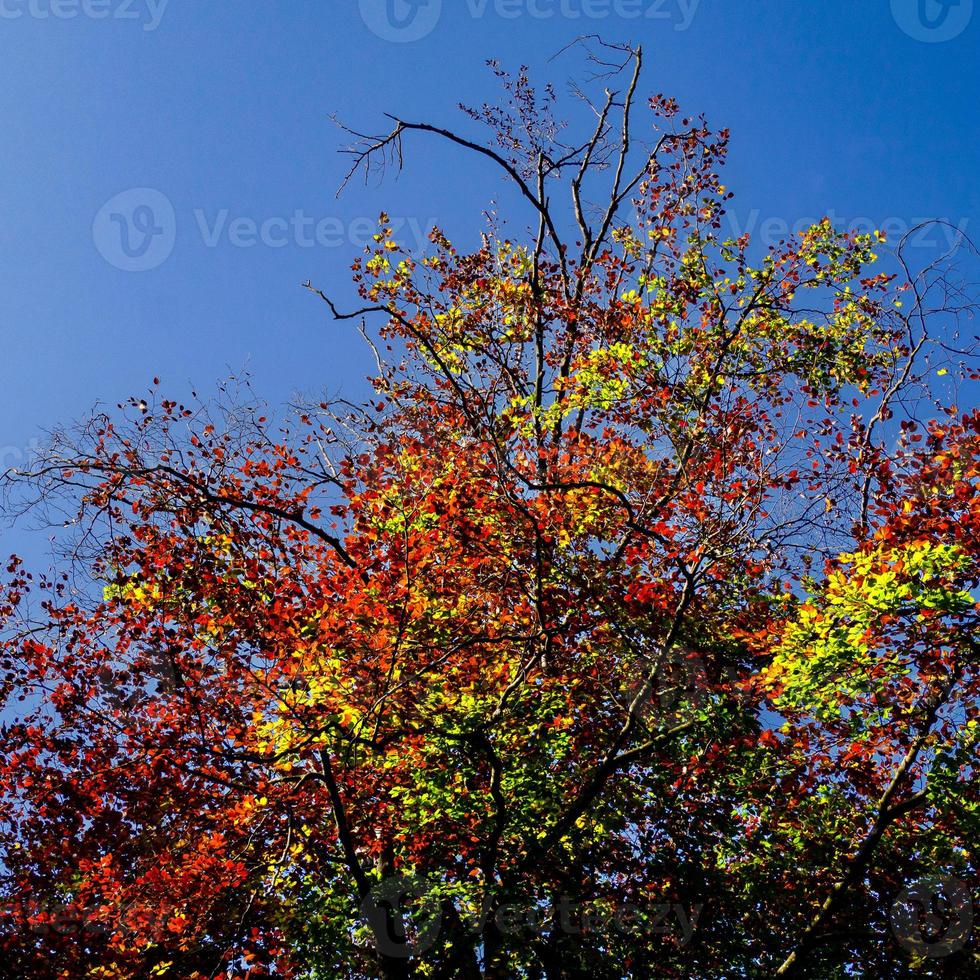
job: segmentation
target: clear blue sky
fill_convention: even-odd
[[[0,157],[0,376],[0,468],[16,465],[41,429],[82,415],[99,399],[115,403],[160,376],[168,393],[209,392],[217,379],[248,364],[258,390],[273,402],[322,387],[355,391],[371,365],[354,331],[333,323],[300,283],[307,279],[349,298],[347,270],[366,226],[383,207],[404,223],[408,237],[435,219],[451,233],[472,232],[499,185],[489,170],[416,141],[401,180],[334,195],[345,169],[331,112],[366,130],[378,129],[385,110],[452,123],[458,100],[481,102],[495,93],[484,59],[536,66],[583,31],[645,44],[648,88],[666,92],[734,134],[726,184],[736,192],[734,230],[764,230],[829,213],[842,225],[865,219],[900,229],[923,217],[944,216],[980,238],[980,138],[976,127],[980,87],[980,0],[441,0],[410,10],[406,0],[0,0],[0,118],[4,151]],[[120,219],[132,222],[125,254]],[[922,251],[944,244],[935,233]]]

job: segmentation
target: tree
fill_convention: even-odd
[[[466,113],[489,130],[488,141],[400,118],[382,137],[354,135],[352,175],[401,162],[408,139],[440,139],[502,174],[534,221],[528,230],[493,215],[476,248],[460,252],[440,230],[423,259],[402,250],[383,214],[373,248],[354,267],[361,303],[350,310],[307,283],[340,323],[357,321],[378,360],[371,401],[307,404],[280,430],[244,386],[186,407],[153,392],[56,434],[35,467],[8,479],[10,509],[27,506],[73,528],[70,556],[54,575],[36,577],[12,558],[4,594],[2,822],[5,961],[12,976],[578,977],[962,976],[976,956],[967,924],[976,878],[977,592],[980,545],[980,411],[955,407],[953,381],[969,391],[978,374],[949,326],[971,310],[942,266],[911,270],[901,242],[890,272],[876,256],[884,237],[840,232],[828,220],[766,250],[724,235],[726,136],[654,95],[640,124],[642,51],[590,42],[591,82],[609,86],[598,101],[576,89],[593,122],[577,140],[554,118],[555,95],[502,72],[503,102]],[[915,911],[928,875],[945,919],[927,929]]]

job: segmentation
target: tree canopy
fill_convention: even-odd
[[[436,230],[424,256],[403,249],[382,213],[374,244],[354,266],[357,303],[307,284],[341,331],[358,325],[377,363],[368,401],[310,400],[284,426],[240,385],[187,405],[153,391],[57,433],[31,469],[7,476],[8,506],[64,524],[65,562],[43,576],[11,558],[1,599],[0,949],[5,977],[511,978],[965,976],[978,965],[971,925],[980,825],[976,784],[980,546],[980,430],[974,349],[957,334],[972,308],[943,262],[916,268],[905,245],[819,223],[794,238],[762,246],[724,232],[731,194],[721,180],[729,139],[664,96],[642,96],[642,51],[592,43],[589,79],[571,97],[584,131],[560,121],[555,92],[493,66],[505,89],[499,104],[468,110],[464,131],[400,119],[378,137],[351,132],[352,177],[409,162],[413,144],[435,139],[505,179],[514,200],[464,249]]]

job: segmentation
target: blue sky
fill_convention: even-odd
[[[216,380],[248,365],[259,393],[279,404],[298,391],[357,390],[371,363],[354,330],[334,323],[300,284],[310,278],[342,299],[352,297],[347,270],[378,212],[386,208],[412,240],[436,220],[452,235],[472,235],[500,184],[489,170],[423,141],[409,146],[409,167],[397,182],[351,186],[339,200],[334,196],[345,170],[332,112],[361,129],[383,129],[383,111],[452,124],[458,100],[480,103],[495,94],[484,60],[540,67],[567,42],[586,31],[645,44],[648,90],[665,92],[734,135],[726,182],[735,192],[733,230],[767,234],[828,213],[841,225],[869,222],[901,230],[926,217],[944,217],[980,238],[980,147],[976,115],[980,86],[980,0],[456,0],[350,0],[246,0],[0,0],[0,112],[5,150],[0,159],[0,377],[0,469],[19,464],[42,429],[83,415],[98,400],[115,403],[161,377],[168,395],[213,391]],[[946,245],[935,231],[919,244],[925,258]],[[561,59],[549,69],[560,84],[572,68]]]

